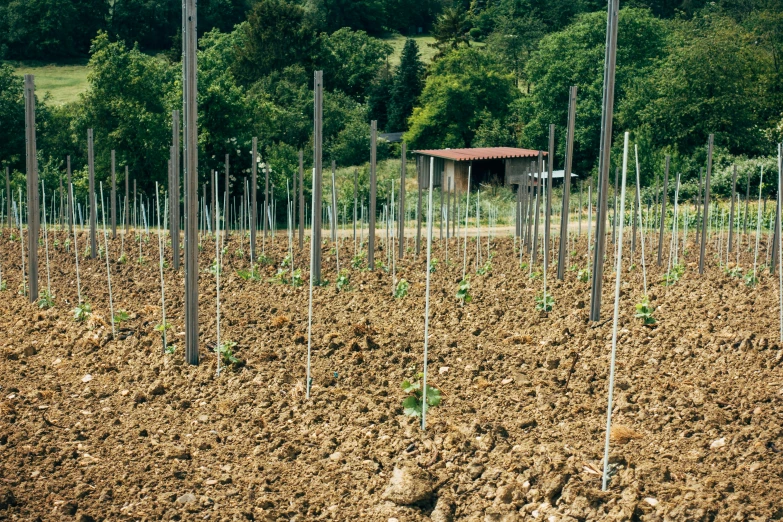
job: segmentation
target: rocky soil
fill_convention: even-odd
[[[586,267],[584,237],[577,245],[563,283],[548,274],[555,305],[548,315],[533,308],[543,280],[520,266],[510,237],[493,239],[491,269],[483,276],[474,269],[487,261],[485,239],[481,263],[475,263],[476,243],[467,244],[472,302],[461,307],[455,296],[463,272],[456,242],[437,246],[438,266],[433,274],[429,350],[429,383],[442,391],[442,403],[428,412],[426,432],[415,418],[403,416],[401,382],[422,371],[425,262],[410,254],[393,269],[411,283],[407,298],[394,299],[391,271],[350,268],[353,240],[345,240],[339,251],[341,266],[349,267],[350,290],[337,291],[333,245],[324,246],[324,274],[330,284],[314,289],[312,337],[312,395],[305,399],[308,289],[273,281],[288,248],[282,235],[268,244],[260,281],[243,280],[236,271],[247,268],[247,239],[232,236],[221,278],[221,339],[234,341],[238,362],[216,377],[215,277],[206,270],[214,256],[214,242],[205,239],[200,261],[201,365],[184,364],[183,273],[166,268],[166,310],[176,351],[162,352],[157,236],[142,244],[143,265],[138,263],[138,243],[126,242],[127,264],[117,262],[122,246],[119,238],[110,243],[114,309],[129,313],[112,338],[105,260],[79,259],[81,289],[94,314],[84,322],[72,319],[78,299],[73,249],[65,250],[65,233],[50,233],[50,271],[56,306],[43,310],[19,294],[21,246],[2,230],[0,256],[6,288],[0,298],[0,520],[334,520],[407,521],[783,520],[783,351],[779,342],[778,278],[762,271],[754,288],[724,272],[712,256],[705,276],[698,275],[693,254],[686,258],[686,274],[671,287],[660,284],[665,268],[648,267],[649,294],[657,324],[649,327],[633,316],[643,293],[641,261],[623,270],[609,492],[600,491],[612,331],[614,277],[607,261],[602,322],[588,322],[589,284],[577,281],[577,269]],[[308,253],[294,250],[294,262],[308,282]],[[46,288],[45,256],[41,248],[41,288]],[[751,254],[743,250],[743,267],[752,266]],[[647,245],[649,262],[658,255]],[[386,250],[376,254],[386,264]]]

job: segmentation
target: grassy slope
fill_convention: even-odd
[[[70,62],[62,64],[48,64],[41,62],[9,62],[13,67],[18,75],[30,74],[35,75],[36,90],[40,97],[47,93],[51,93],[51,101],[55,104],[61,104],[76,101],[80,93],[86,91],[88,85],[87,80],[88,69],[85,63],[78,63]]]
[[[412,38],[417,42],[420,51],[421,57],[425,64],[429,64],[437,51],[436,49],[429,46],[436,40],[430,36],[419,35]],[[397,34],[396,35],[383,38],[383,41],[391,45],[394,50],[392,55],[390,58],[390,64],[395,66],[399,64],[401,54],[405,41],[407,37]]]

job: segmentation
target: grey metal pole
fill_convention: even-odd
[[[662,266],[662,260],[663,244],[666,213],[666,205],[668,197],[668,181],[670,165],[670,155],[667,154],[665,158],[665,171],[663,183],[663,191],[661,201],[661,208],[660,225],[657,262],[658,266]]]
[[[746,182],[746,196],[744,208],[743,227],[743,234],[747,234],[747,227],[748,209],[750,189],[750,171],[748,171]]]
[[[265,252],[265,242],[272,224],[269,222],[270,210],[270,200],[269,193],[270,195],[269,182],[269,167],[266,163],[264,166],[265,181],[264,202],[263,216],[264,248]]]
[[[253,136],[252,140],[251,163],[250,203],[250,253],[251,263],[254,263],[256,258],[256,238],[257,216],[257,138]],[[264,220],[264,232],[266,229],[266,220]]]
[[[640,202],[636,195],[639,193],[638,186],[637,186],[633,193],[634,202],[632,218],[632,230],[631,253],[631,263],[633,263],[633,256],[635,252],[637,239],[637,218]],[[624,216],[621,216],[621,219],[624,219]],[[637,166],[638,164],[638,157],[637,159]]]
[[[700,168],[699,173],[697,194],[696,205],[696,243],[700,245],[700,237],[701,229],[700,227],[703,202],[702,182],[703,174],[703,168]]]
[[[110,212],[112,231],[112,239],[116,239],[116,155],[115,150],[111,150],[111,193]]]
[[[619,0],[609,0],[608,5],[606,48],[605,61],[602,118],[602,129],[599,160],[599,188],[595,245],[593,256],[593,274],[591,288],[591,299],[590,320],[596,321],[600,320],[601,298],[603,282],[603,263],[606,245],[606,223],[608,182],[610,163],[615,77],[617,42],[617,23],[619,8]]]
[[[25,109],[26,153],[27,187],[28,252],[29,290],[29,297],[31,304],[38,300],[38,247],[39,225],[38,178],[37,146],[36,142],[35,93],[34,76],[27,73],[24,77]]]
[[[544,248],[544,269],[548,270],[550,250],[551,218],[551,203],[552,181],[553,170],[554,150],[554,138],[555,128],[554,124],[550,124],[549,129],[549,143],[547,167],[548,175],[546,184],[547,184],[545,213]],[[567,220],[567,211],[566,218]]]
[[[93,129],[88,129],[88,175],[89,179],[88,183],[90,212],[90,233],[91,259],[95,259],[97,251],[96,224],[97,218],[96,200],[94,196],[95,192],[95,177]]]
[[[6,212],[7,216],[6,221],[6,226],[11,228],[11,205],[12,199],[10,189],[10,171],[9,167],[5,167],[6,193]],[[68,165],[70,165],[70,156],[68,156]],[[70,198],[69,200],[69,209],[70,207]]]
[[[186,345],[185,356],[188,363],[196,366],[199,362],[198,285],[199,278],[198,269],[198,164],[197,87],[197,0],[184,0],[185,11],[184,16],[185,29],[183,39],[185,58],[183,62],[185,70],[185,82],[183,92],[185,110],[184,114],[185,126],[185,159],[186,213],[185,238],[185,341]]]
[[[332,188],[332,196],[331,201],[332,207],[331,222],[331,238],[333,243],[337,243],[337,235],[339,223],[337,216],[337,206],[336,183],[336,161],[332,160],[331,168]],[[339,265],[338,267],[337,273],[339,277]]]
[[[405,189],[407,161],[407,147],[404,141],[401,144],[401,166],[399,198],[398,223],[398,259],[402,259],[404,256],[404,251],[405,247],[404,243],[405,213],[405,205],[406,189]]]
[[[563,198],[561,216],[560,241],[557,274],[557,278],[562,281],[564,278],[566,259],[566,253],[568,246],[568,222],[570,198],[570,182],[573,160],[574,130],[575,132],[575,117],[577,90],[577,86],[571,86],[569,96],[569,105],[565,164],[564,173]],[[581,187],[580,185],[579,233],[581,236]]]
[[[315,284],[320,284],[321,280],[322,252],[322,170],[323,122],[323,71],[316,71],[314,81],[314,153],[312,190],[313,188],[313,207],[311,211],[311,235],[313,243],[313,250],[314,258],[313,265],[314,273],[313,280]]]
[[[376,173],[376,158],[377,120],[371,120],[371,142],[370,159],[370,178],[369,213],[368,222],[369,226],[368,235],[368,270],[374,270],[375,231],[376,219],[376,190],[377,186]]]
[[[713,151],[714,135],[710,133],[708,143],[708,154],[707,167],[705,181],[704,204],[704,217],[702,223],[702,230],[699,265],[699,274],[703,274],[704,270],[704,264],[706,248],[706,244],[709,216],[710,192],[710,182],[712,167],[712,157]]]
[[[299,247],[302,251],[304,244],[304,225],[305,215],[303,187],[304,183],[303,176],[304,169],[303,168],[303,151],[299,150],[299,155],[299,210]]]
[[[618,192],[617,193],[619,170],[619,166],[615,172],[614,197],[614,202],[612,222],[613,229],[612,232],[612,243],[616,245],[617,214]]]
[[[422,193],[423,177],[425,174],[422,170],[422,165],[424,165],[425,161],[423,156],[417,156],[417,184],[418,196],[416,212],[417,229],[416,240],[416,255],[420,255],[421,245],[421,235],[422,213]]]
[[[172,248],[173,270],[179,270],[180,264],[180,238],[179,234],[180,228],[180,123],[180,111],[175,109],[172,113],[172,151],[171,155],[172,165],[172,174],[171,183],[169,188],[170,196],[170,224]]]
[[[737,169],[736,164],[733,167],[732,186],[730,211],[729,222],[728,251],[732,252],[733,250],[734,218],[735,210],[736,180],[737,182]]]
[[[537,262],[540,212],[542,193],[542,181],[543,159],[542,151],[539,151],[537,165],[538,174],[536,192],[537,190],[537,195],[535,203],[535,209],[534,226],[532,248],[531,266]]]
[[[354,195],[353,218],[353,236],[355,247],[356,245],[356,228],[358,216],[357,212],[358,206],[358,169],[354,169]],[[354,252],[355,256],[358,252]]]

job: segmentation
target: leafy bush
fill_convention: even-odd
[[[409,395],[402,402],[404,416],[421,417],[423,408],[423,396],[422,383],[420,380],[416,380],[412,383],[407,379],[402,382],[401,387],[404,392]],[[430,408],[437,407],[441,401],[441,391],[427,384],[426,389],[426,406],[423,411],[429,411]],[[418,379],[423,378],[423,373],[418,373]]]

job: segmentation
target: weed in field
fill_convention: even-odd
[[[459,284],[458,290],[456,294],[456,298],[460,301],[461,305],[472,302],[472,297],[469,292],[470,288],[470,283],[469,276],[466,276]]]
[[[242,279],[246,281],[250,280],[257,282],[261,280],[261,276],[257,268],[258,267],[253,266],[252,270],[248,270],[242,269],[237,270],[237,275]]]
[[[644,325],[652,325],[656,323],[656,319],[652,316],[655,309],[655,307],[650,304],[649,297],[644,295],[641,302],[635,305],[636,311],[635,317],[642,319]]]
[[[350,290],[350,278],[349,274],[347,270],[341,270],[340,274],[338,277],[336,284],[338,291],[344,291]]]
[[[427,384],[426,389],[426,407],[423,403],[423,396],[422,383],[419,379],[423,379],[423,373],[419,373],[416,380],[413,383],[406,379],[402,382],[401,387],[404,393],[409,394],[402,402],[404,416],[421,417],[423,409],[428,412],[430,408],[437,407],[441,402],[441,394],[440,390]]]
[[[550,312],[553,308],[555,303],[554,299],[550,293],[542,294],[535,296],[535,309],[538,311]]]
[[[87,319],[92,313],[91,305],[87,302],[83,302],[73,309],[74,319],[76,321],[81,322]]]
[[[394,297],[398,299],[403,298],[407,296],[409,287],[410,285],[405,279],[401,279],[398,283],[395,289],[394,293]]]
[[[40,296],[38,301],[38,305],[40,309],[48,309],[54,307],[54,295],[50,294],[48,290],[43,290]]]

